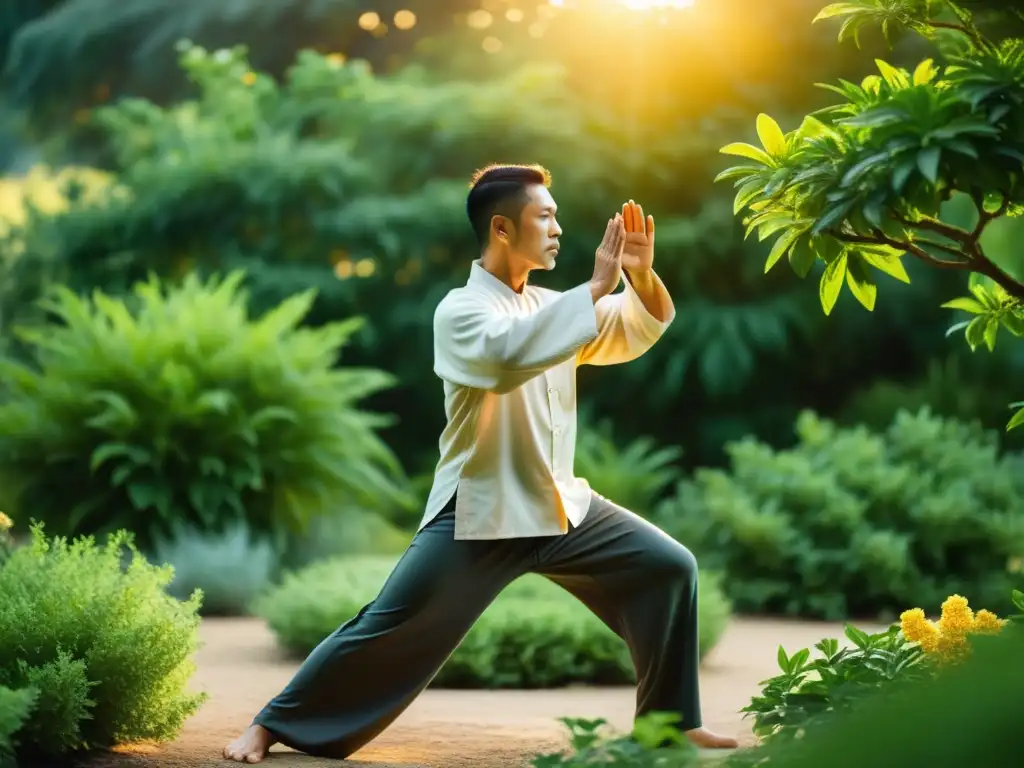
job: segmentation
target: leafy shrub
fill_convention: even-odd
[[[950,662],[961,662],[970,654],[972,637],[979,635],[999,634],[1008,622],[985,610],[974,613],[963,596],[952,595],[942,603],[940,619],[936,622],[926,619],[923,609],[915,608],[902,612],[900,622],[883,632],[869,634],[848,624],[845,632],[853,647],[840,649],[837,639],[824,639],[814,646],[822,656],[812,660],[809,649],[802,649],[790,655],[780,646],[778,650],[778,661],[782,674],[762,682],[763,690],[743,711],[755,719],[754,733],[766,741],[792,738],[803,732],[825,713],[846,710],[875,691],[891,689],[893,681],[919,679],[943,670]]]
[[[636,681],[627,646],[579,601],[543,576],[528,574],[511,584],[483,614],[437,676],[433,685],[444,687],[529,688],[552,687],[575,683],[628,684]],[[257,612],[266,619],[282,645],[292,654],[304,655],[376,596],[395,563],[394,558],[361,556],[323,561],[284,578],[283,583],[258,601]],[[702,574],[700,588],[700,649],[702,656],[714,646],[723,632],[730,610],[713,575]]]
[[[797,446],[778,452],[751,437],[729,445],[730,470],[703,469],[679,485],[676,497],[660,506],[655,518],[670,533],[691,547],[705,566],[728,574],[725,589],[740,609],[836,619],[857,615],[895,615],[907,605],[939,603],[951,592],[971,594],[990,605],[999,606],[1010,592],[1011,565],[1024,554],[1024,459],[1018,455],[999,456],[994,435],[979,428],[935,417],[925,409],[915,415],[900,413],[885,432],[876,435],[863,427],[844,429],[805,411],[796,422]]]
[[[862,768],[866,766],[928,766],[932,768],[962,768],[966,766],[1007,766],[1019,764],[1019,719],[1024,703],[1024,666],[1019,663],[1024,650],[1024,632],[1017,628],[995,637],[973,637],[971,658],[936,675],[911,676],[896,680],[864,696],[857,706],[826,713],[798,739],[773,740],[761,747],[737,752],[725,761],[727,768],[751,768],[755,766],[776,766],[780,768]]]
[[[281,565],[292,570],[304,567],[318,561],[345,555],[397,555],[402,553],[408,545],[412,534],[399,528],[383,515],[353,507],[333,511],[312,520],[307,530],[292,535],[282,556]],[[392,505],[389,510],[405,509],[405,505]],[[418,514],[414,521],[408,521],[412,524],[420,522]]]
[[[651,512],[663,491],[673,485],[681,475],[676,463],[682,457],[682,450],[675,446],[660,447],[649,437],[637,438],[624,446],[615,436],[609,419],[592,426],[588,420],[580,424],[575,457],[575,475],[587,480],[595,491],[634,512],[646,516]]]
[[[386,420],[356,409],[358,400],[391,384],[391,377],[380,371],[335,367],[339,353],[362,323],[355,319],[314,329],[297,327],[314,300],[311,292],[294,296],[255,321],[247,318],[246,293],[238,289],[243,274],[236,272],[221,281],[214,277],[204,284],[191,273],[179,287],[165,287],[155,278],[137,285],[129,304],[96,292],[89,301],[61,287],[45,305],[61,322],[22,334],[34,349],[37,369],[8,358],[0,366],[9,394],[0,408],[0,493],[11,510],[30,510],[60,534],[104,532],[121,527],[135,531],[145,549],[154,531],[172,535],[172,521],[219,531],[230,520],[244,519],[256,533],[295,530],[345,497],[366,502],[401,498],[398,462],[373,430]]]
[[[805,648],[788,655],[781,645],[778,650],[778,661],[781,674],[762,682],[763,690],[742,711],[754,717],[754,733],[763,739],[790,738],[801,732],[813,718],[822,713],[849,708],[869,693],[901,678],[925,674],[926,666],[919,664],[923,652],[895,626],[884,632],[869,634],[848,624],[845,633],[854,647],[840,649],[838,640],[831,638],[820,640],[814,647],[822,655],[812,660],[810,650]]]
[[[45,760],[79,750],[142,740],[168,740],[176,736],[185,720],[197,711],[205,696],[184,690],[195,667],[190,659],[198,644],[198,594],[182,603],[165,592],[172,575],[169,568],[152,566],[133,547],[128,533],[118,532],[99,547],[92,537],[47,539],[38,525],[33,528],[31,542],[17,549],[0,569],[0,649],[6,649],[0,661],[0,686],[36,691],[35,705],[18,736],[18,751]],[[122,565],[126,548],[130,559],[126,569]]]
[[[20,689],[16,690],[0,685],[0,768],[13,767],[16,742],[14,735],[26,721],[35,703],[36,692],[31,689]]]
[[[154,538],[152,561],[172,566],[174,576],[168,588],[171,595],[185,600],[198,589],[203,595],[201,615],[246,615],[252,602],[265,590],[277,573],[279,556],[273,542],[266,538],[255,538],[244,521],[234,521],[223,532],[208,532],[176,522],[172,524],[173,536],[167,537],[158,534]]]
[[[603,719],[560,718],[570,733],[570,754],[555,753],[536,756],[531,763],[532,768],[575,768],[593,765],[616,766],[623,768],[685,768],[698,762],[698,750],[674,727],[679,715],[655,712],[637,718],[631,733],[627,735],[607,734],[604,730],[607,722]]]

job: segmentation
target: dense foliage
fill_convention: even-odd
[[[17,516],[34,514],[61,535],[124,528],[138,532],[142,544],[155,532],[171,532],[176,521],[218,531],[230,520],[245,519],[256,533],[283,534],[350,499],[376,504],[404,501],[396,460],[374,431],[383,421],[358,409],[360,399],[391,382],[382,372],[336,366],[340,352],[360,323],[357,319],[312,329],[297,327],[313,301],[312,293],[297,294],[263,316],[250,320],[239,273],[203,284],[193,274],[178,287],[166,287],[155,279],[137,286],[129,300],[122,301],[97,292],[88,300],[62,288],[44,306],[59,320],[22,334],[35,353],[31,365],[8,359],[1,364],[7,397],[0,407],[0,464],[3,505]]]
[[[13,733],[17,753],[37,761],[31,764],[51,764],[58,757],[84,749],[104,748],[131,741],[168,740],[176,736],[185,720],[197,710],[205,696],[186,691],[194,667],[190,659],[198,644],[199,593],[184,602],[171,597],[164,591],[172,576],[169,569],[152,566],[132,547],[128,536],[121,531],[100,547],[91,539],[45,538],[41,527],[35,527],[29,542],[17,548],[0,568],[0,648],[5,649],[0,661],[0,750]],[[11,731],[11,723],[20,716],[24,725]],[[13,694],[5,689],[31,692],[31,709],[27,694]]]
[[[192,84],[188,99],[177,103],[126,98],[87,113],[115,182],[105,200],[77,200],[66,213],[33,216],[14,236],[20,256],[10,274],[6,316],[32,317],[23,302],[50,281],[117,294],[152,271],[166,279],[243,267],[256,309],[272,306],[313,285],[318,297],[305,321],[313,325],[359,314],[369,321],[353,339],[348,360],[392,372],[400,384],[375,396],[369,405],[399,417],[385,436],[411,473],[432,468],[443,417],[430,360],[430,315],[443,293],[463,281],[476,246],[462,211],[468,173],[495,158],[539,160],[552,168],[566,234],[559,270],[537,279],[559,289],[585,279],[602,220],[627,197],[635,197],[659,217],[659,271],[674,295],[679,315],[663,342],[631,365],[581,374],[581,393],[629,439],[648,432],[662,444],[687,444],[687,462],[718,462],[723,441],[751,432],[783,438],[799,405],[834,409],[851,389],[881,375],[914,373],[943,343],[940,333],[902,337],[892,358],[878,359],[879,332],[853,318],[842,328],[824,323],[795,277],[778,272],[766,282],[758,266],[769,245],[745,239],[727,198],[708,190],[717,138],[758,100],[803,110],[807,98],[785,87],[776,58],[767,69],[728,59],[711,82],[672,74],[653,95],[623,100],[619,86],[594,77],[582,50],[567,46],[568,63],[547,57],[502,58],[482,88],[475,73],[449,77],[413,65],[389,74],[342,55],[302,51],[279,71],[258,69],[259,48],[212,50],[185,44],[179,52],[180,73]],[[914,275],[920,289],[886,315],[893,326],[930,328],[941,322],[934,286],[943,279]],[[831,74],[838,62],[815,54],[833,47],[825,35],[792,32],[794,41],[772,40],[771,49],[803,51]],[[648,41],[658,50],[702,35],[677,23]],[[754,20],[734,30],[717,8],[707,21],[720,34],[752,39]],[[791,370],[813,349],[836,350],[819,356],[795,387]],[[621,392],[642,389],[647,396],[624,399]],[[749,408],[755,388],[764,405]],[[611,29],[587,29],[600,39]]]
[[[1015,565],[1024,554],[1024,456],[1000,453],[993,433],[923,412],[899,414],[884,432],[874,433],[863,427],[843,428],[807,412],[796,423],[797,446],[780,452],[752,437],[726,446],[731,462],[727,469],[701,469],[678,485],[676,496],[661,505],[655,518],[667,531],[692,548],[703,566],[729,573],[723,587],[741,610],[841,619],[851,616],[895,616],[906,604],[937,604],[950,593],[969,594],[998,609],[1010,593]]]
[[[462,688],[528,688],[555,687],[573,683],[628,684],[636,679],[627,645],[573,596],[542,576],[526,575],[509,586],[483,614],[436,677],[434,686]],[[282,584],[259,601],[257,608],[287,650],[302,657],[376,596],[395,563],[395,558],[356,556],[323,561],[286,576]],[[731,612],[715,576],[702,573],[700,587],[700,649],[702,656],[718,642]]]
[[[1024,632],[1016,628],[976,635],[969,642],[971,652],[958,664],[925,674],[896,631],[869,637],[854,628],[850,633],[853,649],[838,650],[831,659],[859,657],[863,683],[835,681],[829,693],[849,699],[846,706],[828,707],[811,717],[802,709],[809,703],[818,708],[828,683],[810,683],[807,691],[784,694],[784,720],[789,721],[788,738],[772,738],[762,745],[716,756],[702,755],[687,745],[657,749],[663,738],[670,735],[670,716],[658,712],[637,721],[630,735],[605,734],[603,720],[562,719],[571,734],[571,753],[540,755],[531,764],[536,768],[603,766],[609,768],[714,765],[724,768],[750,768],[774,766],[781,768],[860,768],[879,765],[904,765],[958,768],[967,765],[1013,765],[1017,760],[1016,736],[1020,707],[1024,706],[1024,669],[1017,661],[1024,650]],[[799,669],[807,664],[804,650],[788,655],[780,648],[779,661],[786,673],[767,683],[770,690],[802,676]],[[885,683],[877,684],[897,657],[905,666]],[[820,661],[815,666],[831,679],[831,665]],[[818,644],[832,654],[832,640]],[[936,733],[957,734],[956,738],[935,738]]]
[[[875,309],[878,272],[909,283],[902,259],[907,256],[938,270],[971,273],[970,296],[946,302],[945,307],[968,312],[974,317],[953,328],[963,329],[971,349],[984,345],[993,350],[1000,328],[1015,336],[1024,336],[1024,261],[1001,265],[986,252],[981,240],[989,224],[1000,217],[1024,214],[1024,38],[1010,37],[994,44],[982,34],[969,12],[950,0],[860,0],[829,5],[816,18],[844,17],[840,38],[855,36],[867,22],[880,22],[886,27],[904,27],[932,38],[940,31],[954,31],[962,36],[943,64],[927,58],[910,71],[878,59],[878,73],[857,84],[846,81],[825,87],[840,95],[843,101],[804,119],[800,126],[786,134],[768,114],[759,115],[757,125],[762,147],[732,142],[721,151],[755,162],[723,171],[718,178],[736,180],[735,211],[750,209],[744,225],[762,240],[778,235],[765,264],[766,273],[785,256],[796,274],[805,278],[818,260],[825,265],[819,281],[820,301],[827,315],[834,308],[845,283],[864,308]],[[967,195],[974,207],[973,221],[966,228],[942,220],[942,206],[955,194]],[[1024,405],[1019,405],[1007,428],[1024,425]]]

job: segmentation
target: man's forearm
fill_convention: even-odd
[[[653,269],[640,272],[623,271],[637,295],[648,312],[660,322],[666,322],[673,316],[674,306],[670,295],[660,278]]]

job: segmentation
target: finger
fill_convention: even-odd
[[[636,224],[636,231],[642,234],[646,234],[645,222],[645,218],[642,206],[638,204],[634,204],[634,213]]]
[[[631,231],[639,233],[643,233],[643,221],[638,211],[638,207],[634,200],[629,200],[632,223]]]
[[[614,230],[613,227],[614,219],[610,218],[607,223],[605,232],[602,238],[601,245],[603,247],[607,247],[611,242]]]
[[[622,205],[622,215],[625,231],[633,231],[633,222],[632,211],[630,203],[627,202]]]

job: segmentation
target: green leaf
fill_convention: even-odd
[[[796,241],[805,234],[806,229],[792,228],[781,235],[775,243],[768,256],[765,266],[766,275],[776,263],[781,259],[783,255],[788,254]]]
[[[984,340],[987,347],[990,352],[994,351],[995,346],[1000,326],[1000,322],[998,316],[988,316],[984,329]]]
[[[910,83],[906,75],[898,69],[881,59],[876,59],[875,62],[882,76],[885,80],[892,88],[897,90],[909,87]]]
[[[986,312],[986,308],[980,304],[977,300],[969,297],[958,297],[941,305],[943,308],[966,311],[974,314],[982,314]]]
[[[115,442],[109,442],[101,445],[92,452],[90,459],[90,470],[94,473],[107,461],[112,458],[123,457],[130,459],[132,464],[139,465],[148,463],[151,458],[148,452],[136,446]]]
[[[920,62],[915,69],[912,80],[914,85],[924,85],[932,82],[938,76],[939,71],[933,60],[929,58]]]
[[[861,649],[866,648],[869,644],[870,637],[863,631],[851,625],[847,625],[844,632],[854,645]]]
[[[825,314],[829,315],[834,307],[840,293],[847,269],[847,257],[845,251],[840,257],[832,262],[826,267],[819,284],[819,296]]]
[[[860,252],[865,261],[879,270],[904,283],[909,284],[910,279],[902,263],[901,255],[897,253],[885,254],[869,250],[864,250]]]
[[[714,182],[717,183],[721,181],[728,180],[735,178],[745,178],[754,173],[760,172],[761,169],[753,166],[733,166],[722,171],[715,177]]]
[[[869,311],[874,311],[877,295],[877,286],[874,280],[874,276],[858,253],[850,252],[847,258],[846,280],[851,291],[860,303]]]
[[[831,3],[821,10],[815,17],[812,23],[839,16],[852,14],[864,11],[864,7],[858,4],[847,2]]]
[[[827,230],[833,226],[842,222],[853,207],[853,202],[849,200],[835,205],[824,214],[816,223],[813,230],[814,234],[819,234]]]
[[[762,194],[764,189],[763,183],[758,178],[743,184],[739,189],[735,197],[733,209],[733,215],[736,215],[753,200]]]
[[[948,328],[945,334],[945,337],[948,338],[957,332],[966,328],[970,325],[971,321],[970,320],[967,320],[956,323]]]
[[[775,158],[786,154],[787,146],[785,136],[777,122],[767,114],[762,113],[757,116],[756,125],[758,135],[767,153]]]
[[[907,160],[896,166],[892,178],[892,188],[897,194],[902,193],[903,189],[916,167],[916,163],[912,160]]]
[[[938,146],[930,146],[920,150],[917,155],[917,164],[920,171],[928,180],[934,184],[938,182],[938,174],[941,158],[942,148]]]
[[[730,155],[742,157],[755,161],[770,167],[774,167],[774,162],[770,156],[763,150],[753,145],[741,142],[735,142],[727,145],[720,149],[720,153]]]
[[[809,238],[803,238],[798,240],[788,254],[789,263],[795,274],[801,278],[805,278],[809,273],[815,263],[817,258],[815,252],[811,247]]]
[[[985,334],[988,316],[979,316],[971,320],[966,329],[965,334],[966,340],[972,351],[976,350],[985,341]]]
[[[1011,593],[1011,599],[1014,604],[1019,610],[1024,611],[1024,593],[1019,590],[1015,589]]]
[[[777,662],[781,670],[786,673],[789,673],[789,660],[783,646],[779,644],[777,652]]]
[[[1017,411],[1007,424],[1006,430],[1008,431],[1024,425],[1024,408]],[[1024,610],[1024,606],[1019,606],[1023,610]]]

